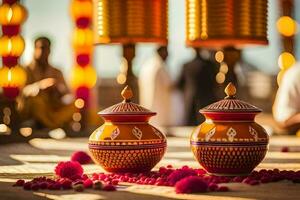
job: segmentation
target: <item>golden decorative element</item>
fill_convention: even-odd
[[[250,44],[257,44],[264,45],[268,44],[267,35],[267,24],[268,0],[190,0],[186,0],[186,43],[188,46],[199,47],[215,47],[236,46],[240,46]]]
[[[235,86],[231,81],[226,87],[224,91],[226,93],[227,97],[234,97],[236,93],[236,87]]]
[[[230,176],[233,174],[225,171],[229,168],[235,170],[236,175],[244,175],[249,174],[249,169],[253,168],[263,160],[266,154],[267,146],[248,146],[240,147],[236,146],[228,147],[208,145],[192,145],[191,149],[195,156],[195,157],[199,163],[207,168],[211,169],[209,172],[216,175],[225,175]]]
[[[91,152],[94,158],[95,162],[102,166],[106,171],[113,172],[146,172],[151,170],[161,159],[166,151],[166,147],[159,147],[155,148],[130,149],[125,149],[121,151],[120,150],[106,149],[96,149],[90,148],[90,152]]]
[[[244,112],[242,113],[252,112],[256,113],[261,112],[261,109],[257,108],[257,107],[250,104],[241,100],[235,98],[236,90],[236,88],[233,83],[230,82],[226,87],[224,91],[225,92],[227,96],[224,99],[209,105],[205,107],[200,110],[200,113],[211,112],[240,112],[238,113]]]
[[[125,102],[130,102],[133,96],[133,93],[130,87],[128,85],[122,90],[121,94]]]
[[[168,19],[167,15],[168,5],[168,0],[112,0],[94,0],[95,10],[95,33],[97,34],[95,43],[99,44],[118,43],[124,44],[142,42],[153,42],[163,44],[167,44],[167,24]]]

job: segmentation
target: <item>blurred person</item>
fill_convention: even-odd
[[[185,125],[193,126],[198,124],[204,121],[204,117],[198,113],[200,109],[216,101],[215,91],[216,83],[215,79],[216,71],[216,64],[208,59],[205,59],[201,54],[201,49],[195,48],[195,56],[192,60],[188,62],[183,65],[181,74],[178,80],[177,85],[178,88],[183,91],[184,96],[185,112]]]
[[[38,37],[34,43],[34,48],[33,61],[26,67],[27,79],[26,85],[23,89],[23,95],[24,99],[22,109],[23,115],[27,118],[31,118],[38,122],[43,127],[52,129],[62,127],[73,118],[72,116],[76,109],[73,103],[73,98],[63,76],[61,71],[50,64],[48,60],[50,53],[51,41],[46,37]]]
[[[300,101],[299,103],[300,95],[300,64],[299,62],[287,70],[283,76],[278,89],[274,103],[273,108],[273,114],[274,118],[280,127],[288,131],[292,134],[295,134],[300,128]]]
[[[157,112],[157,116],[150,121],[160,126],[170,126],[171,92],[172,81],[167,70],[166,62],[168,55],[168,50],[166,46],[161,46],[156,50],[156,54],[150,59],[145,62],[141,69],[139,76],[139,90],[140,104],[151,110]]]

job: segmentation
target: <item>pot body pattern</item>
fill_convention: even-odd
[[[162,158],[166,150],[167,144],[165,135],[152,125],[148,123],[149,118],[156,114],[136,104],[132,103],[128,100],[131,96],[126,96],[126,92],[131,91],[127,86],[123,91],[122,94],[125,100],[122,102],[104,110],[99,113],[104,119],[105,123],[94,131],[90,136],[89,141],[89,149],[92,155],[94,161],[107,171],[110,172],[129,172],[133,173],[146,172],[150,171]]]
[[[148,123],[128,124],[105,122],[106,123],[93,132],[89,139],[89,149],[93,156],[94,161],[107,171],[110,172],[146,172],[151,170],[162,158],[166,150],[166,137],[157,129]]]
[[[225,122],[227,121],[220,122],[208,120],[207,121],[198,126],[191,135],[191,149],[196,159],[203,167],[209,173],[217,175],[245,175],[250,173],[265,157],[268,147],[268,135],[263,127],[254,122]]]
[[[269,137],[265,129],[254,121],[255,115],[262,111],[257,108],[245,102],[233,98],[235,91],[235,87],[231,84],[227,85],[228,95],[225,99],[210,105],[200,110],[201,113],[205,115],[206,121],[195,128],[190,138],[191,149],[195,158],[206,171],[211,174],[229,176],[248,175],[264,158],[268,149]]]

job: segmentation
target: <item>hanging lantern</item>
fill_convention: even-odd
[[[23,38],[19,35],[10,37],[3,35],[0,39],[0,56],[5,57],[11,56],[12,57],[19,57],[23,52],[25,47],[25,43]]]
[[[92,51],[93,45],[93,31],[89,29],[80,29],[78,28],[74,30],[73,39],[73,46],[76,51],[76,52],[81,53],[89,53]]]
[[[0,70],[0,85],[3,89],[3,93],[8,99],[12,100],[19,95],[21,88],[25,85],[26,81],[26,73],[24,69],[18,65],[18,59],[24,51],[25,45],[24,39],[19,35],[20,31],[20,25],[26,20],[27,16],[27,12],[25,8],[16,0],[3,0],[2,5],[0,5],[0,23],[2,26],[2,31],[3,35],[0,39],[0,56],[2,56],[2,62],[4,66]]]
[[[94,24],[97,35],[95,39],[97,44],[116,43],[120,43],[124,44],[128,43],[147,42],[152,42],[162,44],[167,44],[167,11],[168,5],[167,0],[113,0],[115,1],[107,0],[96,0],[95,3],[96,9],[95,24]]]
[[[71,78],[71,83],[72,87],[76,89],[83,86],[88,88],[92,88],[96,83],[97,79],[97,74],[94,68],[90,66],[83,67],[77,66],[76,66],[72,69]]]
[[[268,0],[190,0],[186,0],[186,43],[188,46],[199,47],[214,47],[237,46],[241,46],[251,44],[255,44],[264,45],[268,44],[267,35],[267,12]]]
[[[6,25],[17,25],[21,24],[25,21],[27,17],[27,13],[25,8],[20,4],[19,3],[15,3],[12,5],[10,5],[6,3],[5,3],[0,6],[0,24],[5,26]]]
[[[86,109],[89,107],[90,93],[90,89],[96,84],[97,76],[95,69],[91,67],[91,63],[94,41],[94,33],[91,28],[91,24],[93,15],[93,0],[71,0],[70,10],[71,16],[74,21],[75,26],[73,34],[72,41],[75,57],[75,65],[71,73],[71,85],[74,89],[76,97],[83,100],[85,107],[80,108],[83,116],[85,116]],[[82,123],[84,123],[84,118]]]
[[[20,66],[16,66],[11,68],[7,67],[2,67],[0,70],[0,78],[1,76],[0,82],[0,86],[3,87],[16,87],[20,88],[24,86],[26,82],[26,74],[25,70],[21,67]]]

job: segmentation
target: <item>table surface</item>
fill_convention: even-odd
[[[115,199],[129,200],[138,199],[160,200],[173,199],[212,199],[216,200],[223,199],[296,199],[300,199],[300,184],[296,184],[287,181],[283,181],[255,186],[251,186],[240,183],[230,183],[224,184],[230,188],[231,192],[215,192],[196,194],[176,194],[173,187],[135,185],[118,187],[118,192],[113,192],[95,191],[91,189],[86,190],[80,193],[71,190],[63,191],[53,191],[45,190],[33,192],[34,191],[25,191],[21,188],[17,187],[12,187],[12,182],[20,178],[25,178],[30,179],[39,176],[52,176],[54,167],[57,162],[69,159],[71,153],[78,150],[83,150],[87,151],[87,138],[62,139],[64,140],[42,139],[34,139],[27,143],[0,145],[0,199],[83,199],[87,200],[108,199],[112,200]],[[300,139],[293,136],[273,136],[270,140],[269,152],[264,160],[257,168],[296,170],[300,170]],[[159,163],[157,167],[171,164],[175,167],[186,165],[197,168],[201,166],[194,160],[189,148],[189,138],[168,137],[168,149],[163,160]],[[84,166],[85,173],[99,172],[103,171],[98,165],[91,164]],[[288,146],[290,151],[286,153],[281,153],[281,147]]]

